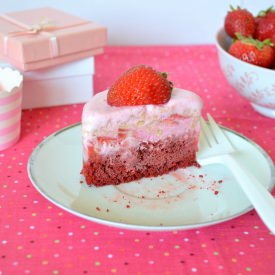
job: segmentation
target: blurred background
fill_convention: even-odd
[[[224,18],[231,3],[235,8],[238,4],[248,9],[255,15],[261,10],[269,7],[275,5],[274,0],[264,0],[258,1],[240,0],[224,1],[212,0],[207,1],[201,0],[192,0],[188,1],[176,0],[140,0],[136,1],[120,0],[23,0],[10,0],[8,1],[0,0],[0,13],[49,6],[54,7],[90,20],[100,23],[108,28],[108,45],[167,45],[190,44],[209,44],[214,43],[216,31],[222,26]]]

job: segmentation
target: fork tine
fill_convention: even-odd
[[[201,128],[202,128],[202,132],[209,147],[214,147],[217,142],[214,136],[213,135],[213,134],[209,128],[210,128],[206,123],[204,119],[201,116],[200,120]]]
[[[201,136],[200,140],[200,144],[201,148],[206,148],[210,147],[210,145],[205,134],[204,135],[203,127],[205,126],[205,122],[203,118],[201,116],[200,121],[201,128],[201,132],[200,136]]]
[[[231,143],[220,128],[215,121],[212,116],[208,113],[207,114],[208,121],[210,125],[210,126],[215,134],[216,139],[218,144],[223,144],[223,145],[233,149],[233,147]]]

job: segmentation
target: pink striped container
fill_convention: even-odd
[[[13,145],[18,141],[20,136],[21,120],[22,91],[22,86],[23,78],[22,74],[18,71],[10,68],[0,68],[0,151],[7,149]]]

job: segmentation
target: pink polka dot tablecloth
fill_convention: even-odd
[[[159,232],[136,231],[109,227],[79,218],[57,207],[40,195],[32,185],[27,174],[27,162],[32,151],[45,137],[62,128],[80,121],[83,104],[73,105],[22,111],[22,133],[19,142],[12,147],[0,153],[0,275],[23,274],[155,274],[275,274],[275,238],[264,225],[255,211],[253,210],[239,217],[217,225],[192,230]],[[96,57],[95,91],[98,92],[108,88],[123,71],[136,64],[148,64],[162,71],[168,72],[175,86],[194,91],[200,95],[204,101],[204,114],[209,111],[219,123],[243,134],[260,145],[275,162],[275,120],[264,117],[254,111],[247,101],[240,97],[226,81],[220,69],[216,50],[213,45],[202,46],[136,47],[107,47],[104,54]],[[81,92],[79,88],[75,92]]]

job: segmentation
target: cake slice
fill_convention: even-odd
[[[121,107],[120,104],[125,98],[115,102],[120,106],[110,104],[114,97],[110,101],[110,91],[104,91],[95,95],[84,107],[82,118],[83,166],[82,172],[88,185],[103,186],[112,184],[115,185],[140,179],[144,177],[154,177],[165,174],[175,169],[182,168],[196,164],[196,153],[198,149],[198,142],[200,127],[199,122],[202,106],[202,102],[199,96],[192,92],[176,88],[172,88],[170,82],[168,82],[170,89],[168,98],[162,95],[160,102],[167,101],[164,103],[142,104],[142,100],[149,98],[145,96],[136,106],[126,104],[131,100],[126,95],[126,100]],[[148,100],[156,102],[158,97],[155,97]]]

